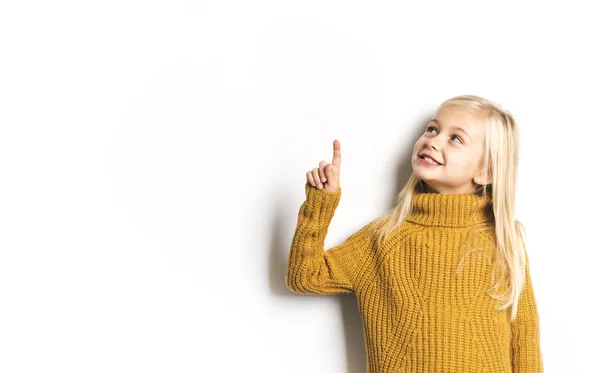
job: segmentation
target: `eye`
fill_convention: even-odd
[[[437,128],[433,126],[427,126],[426,128],[426,132],[430,132],[430,129],[433,129],[437,131]],[[458,136],[457,135],[453,135],[452,138],[456,137],[457,138],[461,141],[458,143],[464,143],[462,139]]]
[[[454,137],[455,137],[459,139],[461,144],[462,143],[464,142],[462,140],[459,136],[455,135],[451,136]]]

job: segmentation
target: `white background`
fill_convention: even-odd
[[[326,247],[337,245],[356,229],[390,209],[410,172],[410,150],[439,103],[458,94],[477,94],[495,101],[514,114],[522,128],[517,217],[526,227],[532,274],[541,320],[542,346],[546,372],[598,372],[598,239],[599,75],[598,36],[600,28],[592,2],[424,1],[417,2],[279,1],[119,1],[5,1],[0,8],[0,372],[365,372],[365,353],[359,316],[353,295],[300,296],[286,288],[284,278],[287,256],[304,193],[305,173],[323,160],[331,161],[333,139],[339,139],[342,147],[341,183],[344,193],[329,230]]]

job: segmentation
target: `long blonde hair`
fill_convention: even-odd
[[[485,140],[483,160],[485,171],[492,176],[492,184],[486,185],[477,184],[473,193],[479,196],[491,196],[492,207],[489,212],[491,224],[482,223],[473,227],[472,235],[483,232],[492,233],[494,260],[491,276],[492,287],[487,290],[488,295],[504,303],[495,309],[502,310],[512,306],[511,321],[516,319],[519,296],[524,286],[527,256],[524,239],[525,227],[514,218],[519,154],[519,132],[517,122],[512,114],[495,103],[476,95],[460,95],[444,101],[437,109],[453,106],[465,109],[479,119],[479,124],[485,125]],[[381,246],[393,231],[398,228],[411,211],[412,199],[415,195],[426,191],[424,182],[416,177],[413,173],[397,197],[397,204],[390,214],[380,217],[377,221],[385,221],[379,228],[377,241]],[[491,293],[501,288],[506,290],[499,294]],[[509,282],[506,283],[507,269]],[[496,280],[497,272],[500,278]]]

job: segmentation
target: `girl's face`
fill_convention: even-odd
[[[487,183],[491,180],[484,180],[481,173],[483,169],[484,133],[484,126],[478,123],[476,118],[464,109],[456,107],[446,107],[438,110],[430,122],[426,124],[425,132],[417,141],[414,146],[412,156],[412,165],[415,176],[424,181],[428,185],[427,192],[431,193],[454,194],[473,193],[476,185],[475,178],[480,177],[479,185]],[[432,164],[421,158],[422,153],[426,153],[441,164]]]

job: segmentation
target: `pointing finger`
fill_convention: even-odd
[[[341,147],[340,143],[336,138],[333,143],[333,150],[334,148],[333,155],[332,164],[338,168],[336,169],[339,169],[341,165]]]

